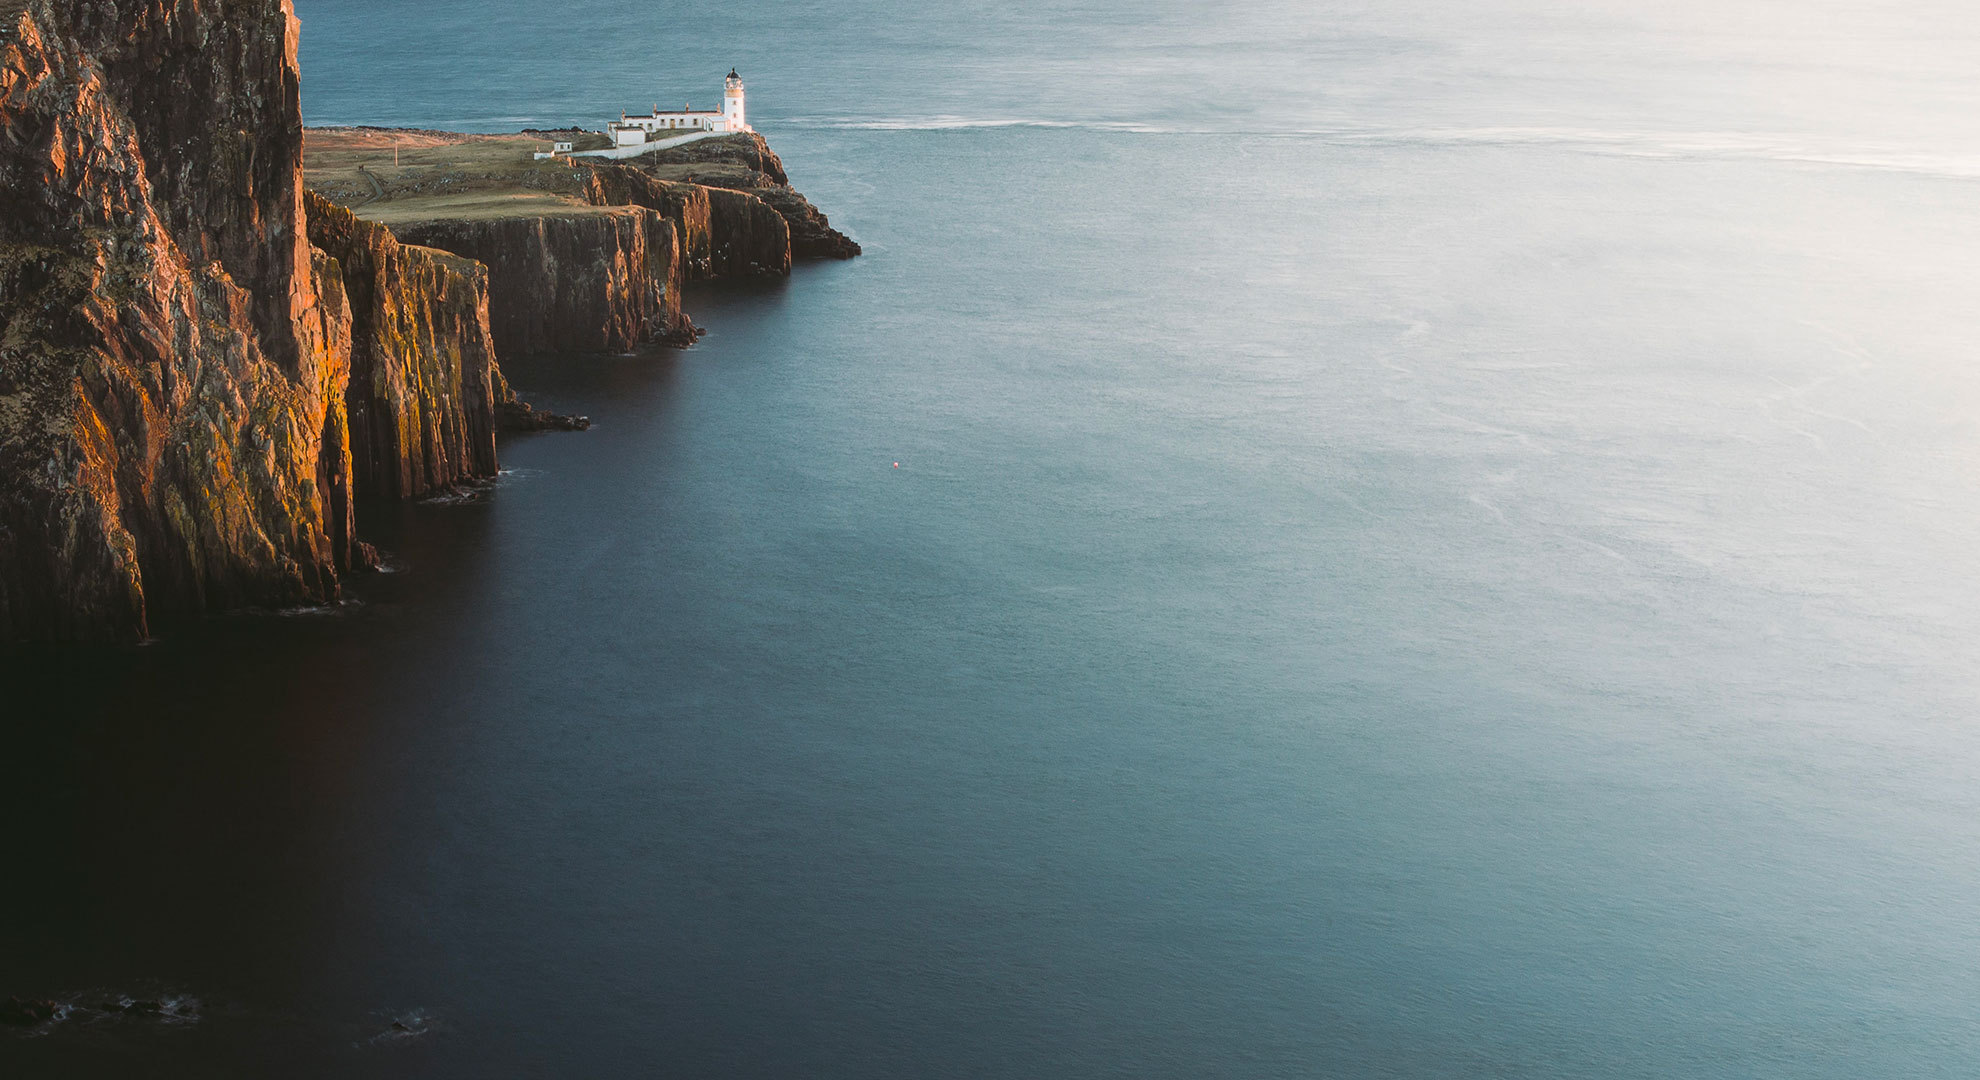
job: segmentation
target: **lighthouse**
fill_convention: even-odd
[[[723,111],[723,129],[731,133],[749,131],[745,117],[745,85],[733,67],[725,80],[725,93]]]
[[[662,112],[656,105],[650,115],[627,115],[622,112],[620,120],[606,125],[615,145],[609,150],[574,152],[573,157],[609,156],[625,157],[647,152],[646,148],[652,142],[716,135],[752,132],[746,121],[744,83],[733,67],[725,80],[724,103],[720,110],[695,110],[686,104],[679,112]],[[1,8],[13,0],[0,0]]]

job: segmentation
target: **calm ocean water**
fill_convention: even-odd
[[[797,184],[867,248],[859,261],[802,267],[787,284],[691,297],[709,336],[689,352],[510,363],[537,404],[591,414],[594,430],[506,442],[504,483],[485,501],[372,513],[367,526],[395,565],[338,615],[241,616],[137,650],[35,652],[11,660],[4,811],[8,886],[0,892],[0,995],[182,995],[196,1022],[99,1021],[0,1042],[9,1075],[917,1077],[1968,1077],[1980,1052],[1980,332],[1980,21],[1959,3],[1378,3],[556,4],[300,0],[308,120],[512,130],[681,100],[710,102],[731,64]]]

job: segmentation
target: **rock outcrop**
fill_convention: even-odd
[[[400,243],[385,226],[357,219],[350,211],[307,193],[308,239],[336,260],[351,312],[351,371],[345,397],[357,490],[370,497],[413,497],[496,473],[497,384],[502,386],[490,326],[488,273],[482,264],[440,250]]]
[[[312,184],[319,195],[382,221],[404,243],[443,250],[487,265],[494,342],[500,355],[629,351],[647,340],[686,345],[699,333],[681,307],[681,286],[687,282],[788,276],[794,257],[850,257],[860,250],[788,184],[782,163],[757,134],[708,139],[630,163],[588,159],[528,160],[537,140],[440,132],[326,129],[311,133]],[[403,168],[380,176],[365,159],[402,141],[418,155]]]
[[[569,210],[510,217],[442,219],[395,224],[391,229],[403,242],[436,248],[483,263],[488,269],[490,322],[498,355],[525,355],[556,351],[625,352],[650,339],[691,340],[692,327],[680,311],[681,258],[677,233],[671,221],[642,206],[574,207]]]
[[[634,160],[644,165],[724,165],[735,166],[762,175],[765,183],[788,184],[789,179],[781,159],[769,147],[764,137],[753,131],[715,138],[700,140],[642,156]]]
[[[638,159],[639,167],[659,173],[678,174],[675,179],[692,184],[747,193],[773,208],[787,223],[791,255],[796,258],[852,258],[862,253],[858,244],[831,226],[827,217],[791,186],[782,162],[759,133],[754,132],[690,143]]]
[[[35,0],[9,4],[0,31],[0,637],[139,638],[170,617],[223,607],[330,600],[352,553],[343,389],[348,370],[350,315],[328,261],[313,255],[303,232],[297,24],[286,0]]]
[[[831,226],[826,215],[789,185],[777,184],[739,188],[764,202],[784,219],[789,230],[792,255],[797,258],[817,258],[850,259],[862,253],[857,243]]]
[[[791,266],[790,230],[781,215],[753,194],[659,179],[630,166],[603,164],[590,167],[582,194],[597,206],[636,206],[649,208],[672,222],[680,239],[682,273],[691,280],[787,276]]]
[[[498,422],[502,430],[522,432],[551,430],[570,431],[586,430],[591,426],[587,416],[558,414],[536,409],[529,403],[520,399],[497,369],[496,393]]]
[[[390,229],[404,243],[435,248],[484,264],[488,270],[491,322],[498,356],[559,352],[627,352],[648,340],[687,345],[698,332],[680,306],[684,281],[786,276],[791,266],[791,236],[784,216],[753,193],[661,180],[625,165],[601,164],[584,168],[579,195],[590,204],[512,215],[443,217],[397,222]]]

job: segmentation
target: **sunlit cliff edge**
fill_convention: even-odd
[[[356,166],[371,152],[358,132],[309,132],[314,192],[306,192],[296,21],[288,0],[0,0],[0,639],[139,640],[178,620],[228,608],[336,602],[346,577],[372,560],[358,521],[360,500],[412,497],[494,475],[498,425],[558,426],[512,398],[499,357],[546,351],[626,350],[651,339],[686,344],[696,332],[679,303],[684,281],[788,274],[793,256],[849,257],[858,249],[788,186],[781,163],[754,134],[709,140],[630,165],[552,163],[554,184],[538,189],[488,176],[416,190],[461,169],[391,174],[376,188]],[[474,184],[502,209],[466,207],[457,196]],[[430,134],[436,148],[481,140]]]

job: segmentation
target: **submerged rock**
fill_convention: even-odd
[[[21,1027],[30,1027],[54,1021],[61,1017],[65,1011],[62,1005],[52,1000],[42,999],[24,1000],[16,997],[0,1003],[0,1024]]]
[[[590,425],[589,417],[557,414],[534,409],[528,402],[522,401],[504,379],[498,386],[498,416],[502,430],[520,432],[554,430],[573,431],[589,429]]]

